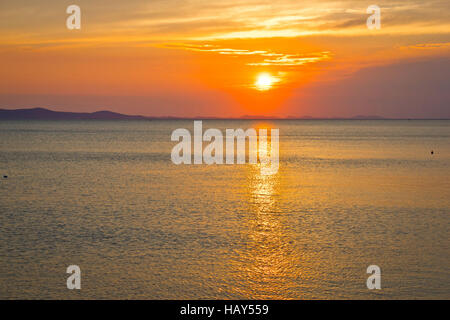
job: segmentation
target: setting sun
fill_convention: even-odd
[[[265,91],[271,89],[274,83],[277,82],[277,79],[267,73],[262,73],[258,75],[255,84],[256,89],[261,91]]]

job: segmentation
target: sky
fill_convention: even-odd
[[[371,1],[283,0],[272,1],[258,0],[40,0],[0,0],[0,108],[8,109],[42,107],[60,111],[87,112],[102,110],[150,116],[205,117],[238,117],[246,115],[276,117],[350,117],[360,115],[374,115],[392,118],[450,118],[450,0]],[[81,30],[69,30],[66,26],[66,8],[74,3],[81,8]],[[367,28],[367,7],[375,4],[381,8],[381,29]]]

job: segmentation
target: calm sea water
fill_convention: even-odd
[[[171,132],[177,128],[193,128],[193,121],[1,121],[0,126],[0,174],[9,176],[0,180],[0,298],[49,299],[125,298],[174,299],[342,299],[450,298],[450,248],[449,244],[450,178],[450,121],[228,121],[205,121],[203,126],[223,129],[268,126],[280,129],[280,169],[276,175],[262,176],[257,165],[173,165],[169,157],[174,143],[170,141]],[[65,269],[72,264],[79,265],[82,273],[81,290],[67,290]],[[368,290],[366,268],[373,264],[380,266],[382,273],[382,290]]]

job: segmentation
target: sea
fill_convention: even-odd
[[[450,120],[203,120],[203,129],[216,128],[224,132],[228,128],[279,128],[279,170],[273,174],[262,174],[259,164],[174,164],[171,160],[172,148],[178,143],[170,140],[172,132],[180,127],[193,131],[193,120],[123,120],[21,121],[0,121],[0,299],[450,299]],[[67,289],[67,268],[72,265],[80,266],[81,274],[81,290]],[[368,289],[368,266],[379,267],[380,289]]]

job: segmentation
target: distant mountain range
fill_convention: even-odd
[[[74,120],[90,119],[103,120],[128,119],[147,119],[142,116],[138,116],[126,115],[112,112],[108,111],[101,111],[90,113],[84,113],[64,112],[54,111],[42,108],[33,108],[31,109],[20,109],[12,110],[0,109],[0,119],[5,120]]]
[[[12,110],[4,109],[0,109],[0,120],[85,120],[89,119],[98,120],[134,120],[157,119],[187,119],[183,117],[148,117],[137,115],[128,115],[107,111],[99,111],[91,113],[84,113],[66,112],[54,111],[43,108],[32,108],[30,109],[18,109]],[[298,119],[328,119],[326,118],[315,118],[307,116],[301,117],[290,116],[285,118],[279,117],[257,116],[245,115],[241,117],[231,118],[232,119],[258,120],[283,119],[293,120]],[[379,116],[363,116],[359,115],[351,118],[331,118],[334,119],[346,119],[371,120],[386,119]],[[223,119],[218,117],[194,117],[188,119]]]

